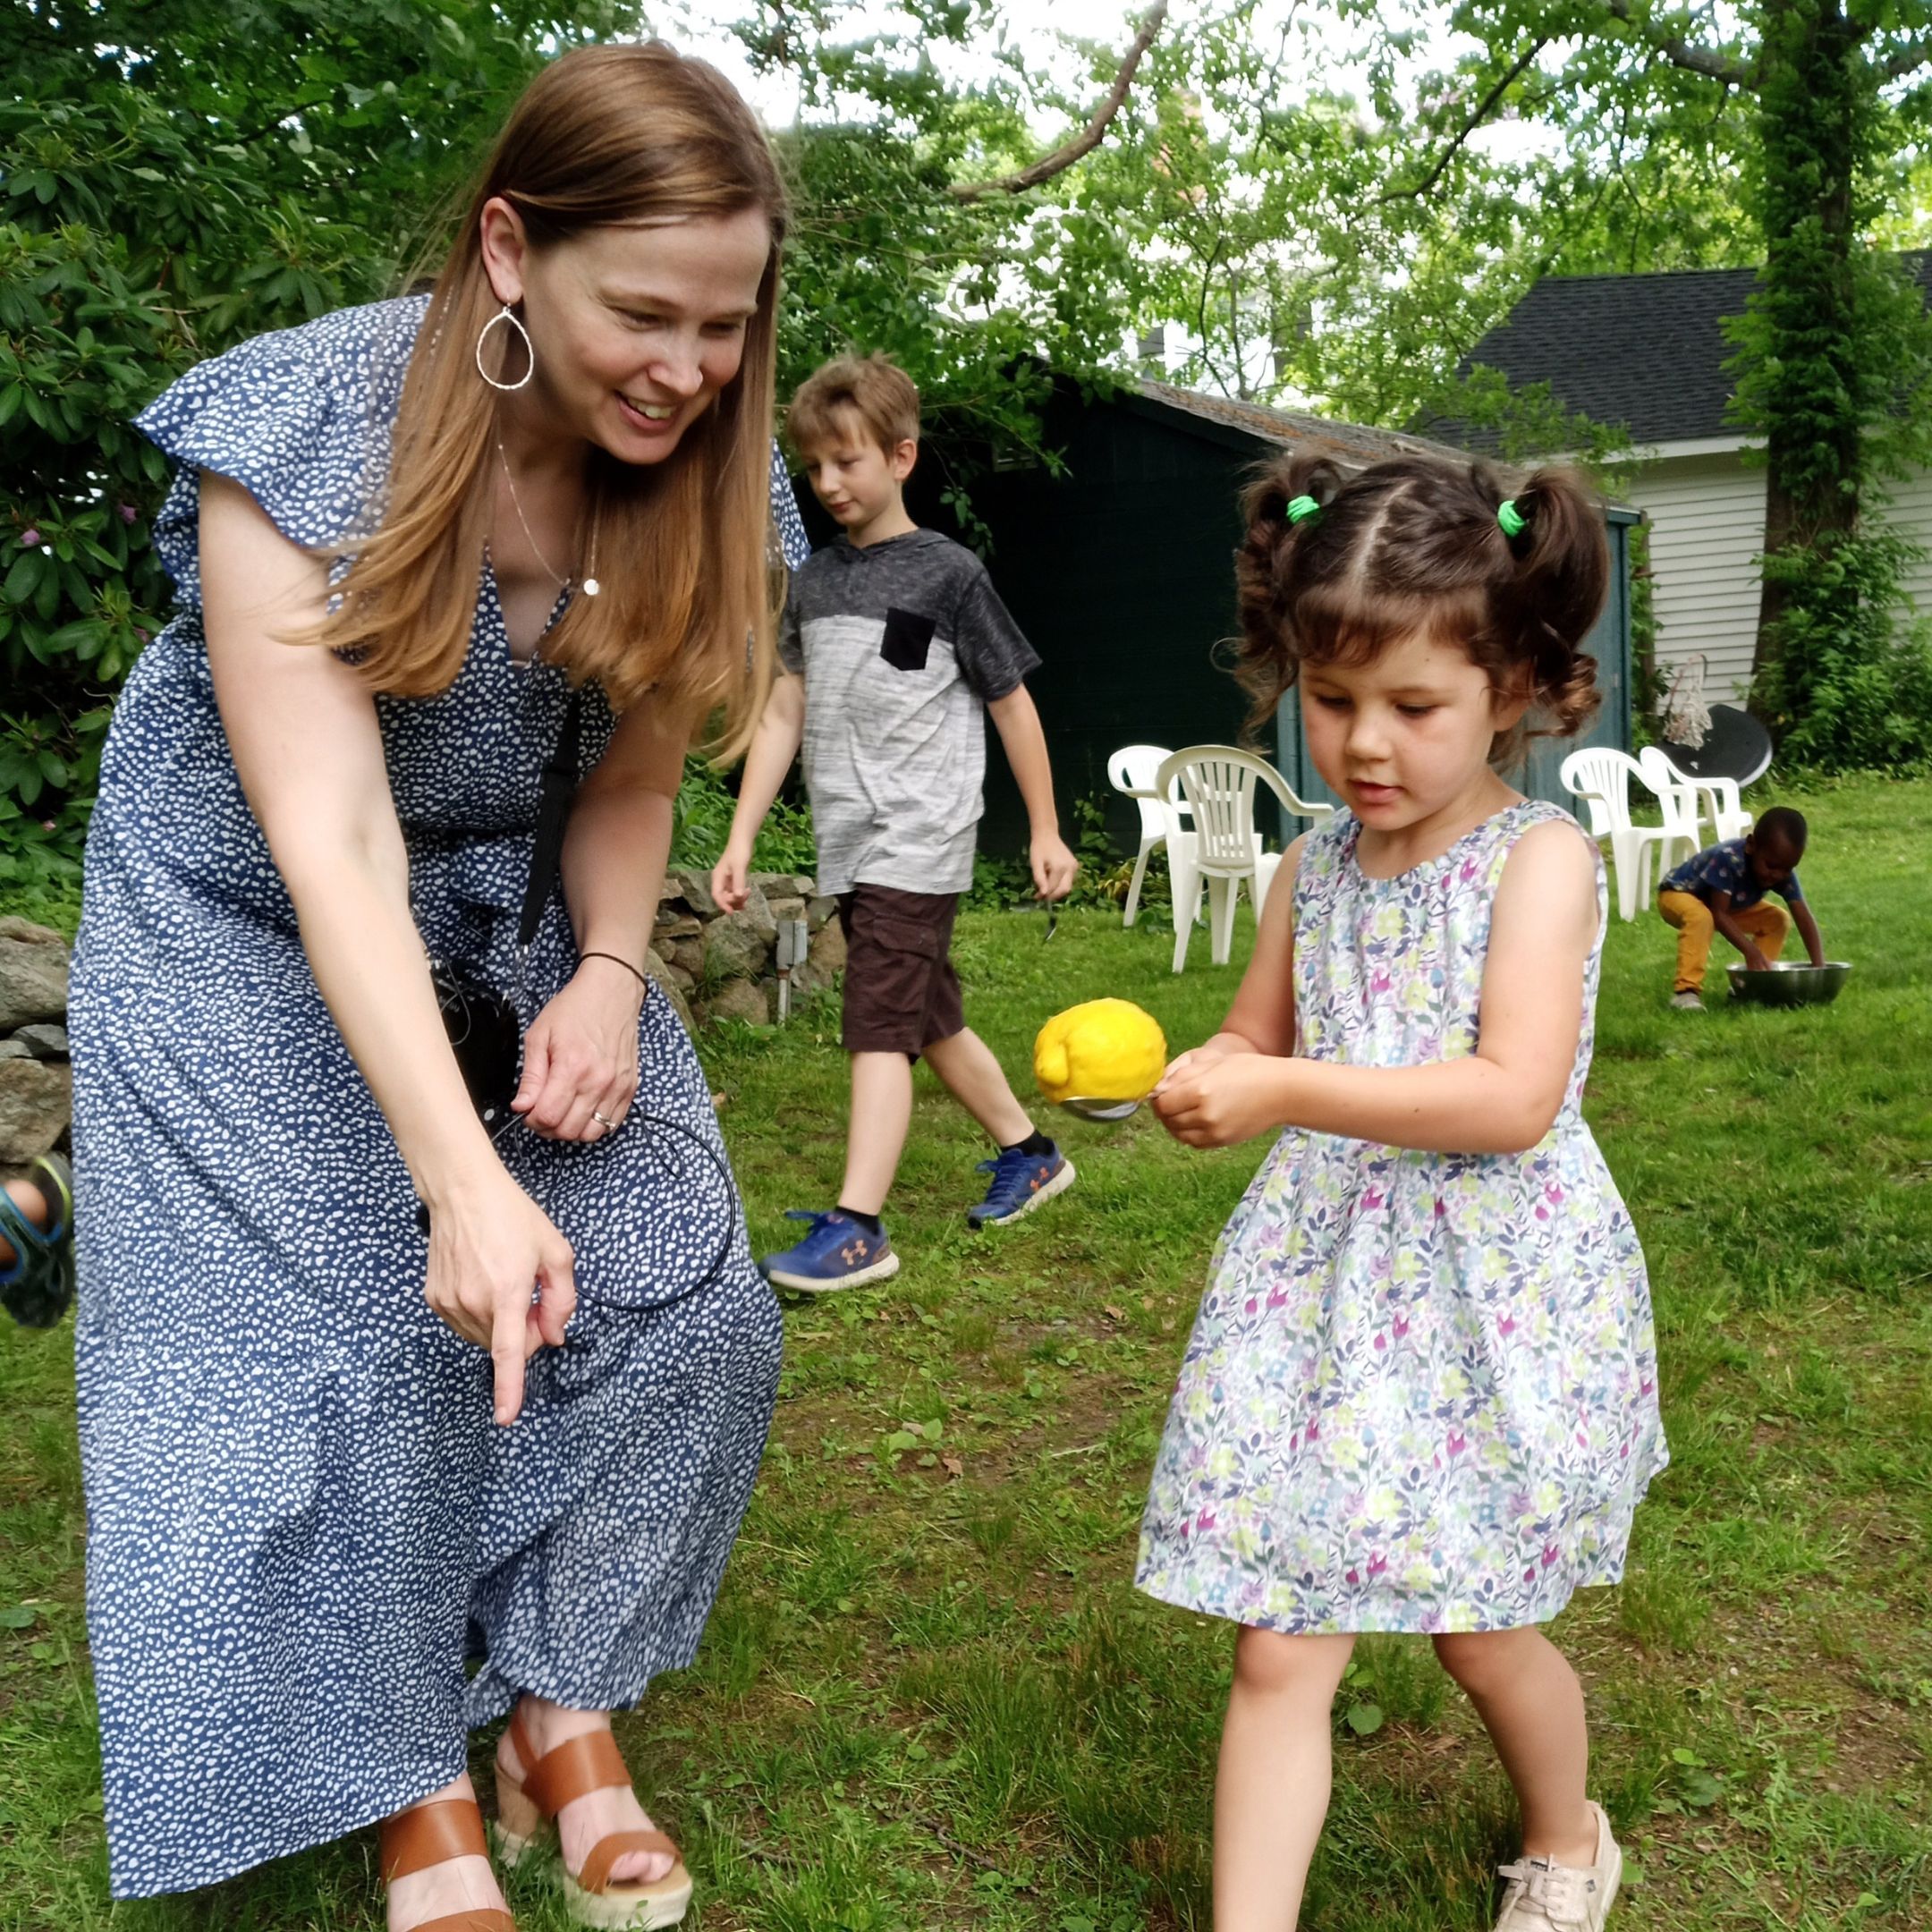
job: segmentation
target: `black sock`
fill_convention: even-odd
[[[882,1234],[882,1222],[878,1216],[853,1209],[841,1205],[837,1211],[875,1236]]]
[[[1032,1131],[1022,1140],[1001,1150],[1005,1153],[1018,1153],[1030,1157],[1040,1157],[1053,1150],[1054,1143],[1050,1138],[1036,1130]]]

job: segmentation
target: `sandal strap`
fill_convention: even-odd
[[[565,1805],[600,1789],[631,1786],[631,1775],[609,1729],[600,1727],[564,1741],[539,1758],[535,1756],[519,1713],[512,1718],[512,1744],[524,1767],[521,1783],[526,1796],[544,1816],[554,1818]]]
[[[0,1234],[16,1252],[16,1268],[9,1273],[22,1271],[33,1258],[50,1250],[55,1244],[47,1231],[31,1221],[4,1188],[0,1186]]]
[[[479,1808],[474,1799],[454,1799],[422,1803],[383,1819],[380,1829],[380,1869],[386,1883],[459,1858],[472,1856],[488,1858],[488,1850]],[[476,1932],[496,1932],[480,1925]],[[451,1920],[452,1932],[455,1932],[457,1920]]]
[[[577,1885],[586,1893],[598,1895],[610,1888],[610,1872],[619,1859],[634,1852],[667,1853],[674,1860],[674,1868],[653,1884],[665,1885],[677,1877],[677,1868],[682,1861],[675,1843],[663,1831],[651,1828],[622,1831],[606,1835],[591,1848],[580,1872],[573,1877]],[[648,1890],[650,1886],[644,1881],[626,1881],[626,1889],[632,1885]]]
[[[495,1908],[479,1910],[442,1916],[414,1928],[414,1932],[516,1932],[515,1921],[506,1911]]]
[[[47,1199],[50,1222],[42,1237],[51,1247],[71,1240],[72,1215],[72,1176],[69,1164],[60,1154],[49,1153],[37,1157],[30,1165],[27,1175]]]

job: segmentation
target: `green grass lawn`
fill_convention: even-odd
[[[688,1848],[706,1932],[898,1932],[935,1926],[1055,1932],[1208,1927],[1209,1801],[1230,1631],[1136,1597],[1130,1581],[1143,1487],[1212,1239],[1263,1151],[1187,1152],[1141,1115],[1115,1129],[1063,1122],[1080,1185],[1015,1230],[973,1238],[962,1221],[982,1152],[966,1122],[923,1075],[913,1138],[891,1220],[906,1267],[889,1287],[789,1310],[788,1364],[764,1473],[699,1663],[619,1724],[645,1800]],[[1922,1928],[1932,1917],[1932,785],[1856,784],[1803,799],[1815,829],[1803,875],[1832,952],[1859,969],[1835,1007],[1789,1013],[1723,1006],[1699,1017],[1665,1012],[1674,936],[1653,917],[1612,928],[1589,1112],[1645,1241],[1656,1295],[1672,1463],[1640,1513],[1627,1584],[1580,1597],[1555,1629],[1591,1692],[1597,1784],[1627,1846],[1631,1885],[1612,1923],[1684,1932]],[[187,1901],[109,1909],[86,1662],[68,1333],[0,1337],[0,1927],[296,1929],[379,1927],[367,1839],[326,1849]],[[1337,1707],[1336,1797],[1303,1922],[1310,1932],[1477,1932],[1491,1924],[1493,1864],[1514,1853],[1510,1795],[1470,1714],[1420,1640],[1366,1640]],[[973,1021],[1020,1075],[1039,1022],[1067,1003],[1108,993],[1148,1005],[1179,1047],[1211,1031],[1237,981],[1198,936],[1186,976],[1169,975],[1170,932],[1072,914],[1048,945],[1038,913],[967,916],[957,944]],[[784,1208],[829,1202],[840,1175],[845,1077],[832,1012],[818,1008],[778,1036],[715,1036],[706,1046],[759,1248],[779,1244]],[[526,1932],[566,1923],[545,1891],[520,1882],[511,1894]]]

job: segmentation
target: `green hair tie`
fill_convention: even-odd
[[[1522,534],[1528,526],[1528,520],[1517,507],[1513,498],[1501,503],[1496,513],[1497,521],[1507,538],[1513,541]]]
[[[1284,513],[1286,521],[1292,526],[1318,513],[1322,506],[1312,496],[1303,494],[1294,497],[1286,504]]]

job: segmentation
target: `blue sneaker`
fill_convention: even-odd
[[[1052,1142],[1044,1154],[1030,1155],[1016,1150],[1004,1151],[995,1159],[979,1163],[979,1171],[992,1174],[985,1199],[968,1211],[969,1224],[975,1228],[1004,1224],[1019,1218],[1072,1184],[1076,1178],[1076,1168]]]
[[[900,1262],[883,1227],[877,1236],[844,1212],[835,1209],[825,1213],[789,1209],[786,1218],[809,1222],[811,1228],[792,1248],[761,1258],[758,1267],[773,1285],[805,1292],[822,1292],[885,1281],[898,1273]]]

